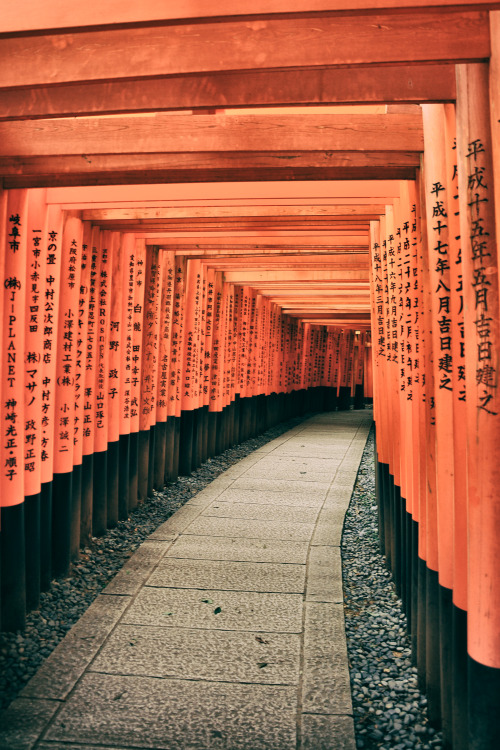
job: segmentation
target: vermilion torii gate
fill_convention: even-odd
[[[0,126],[2,322],[0,328],[2,563],[2,628],[18,629],[53,575],[65,575],[82,541],[114,524],[156,487],[267,424],[304,409],[345,407],[347,394],[373,393],[377,435],[381,540],[407,611],[421,683],[427,690],[432,715],[455,748],[491,748],[499,744],[496,697],[499,693],[500,635],[498,311],[497,227],[499,223],[500,2],[428,0],[269,0],[248,6],[239,1],[189,2],[66,6],[22,0],[3,11],[0,32]]]

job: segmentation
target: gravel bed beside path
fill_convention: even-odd
[[[427,699],[417,688],[417,671],[411,662],[410,642],[406,629],[406,617],[396,593],[384,556],[380,553],[377,528],[377,508],[375,496],[374,439],[372,430],[363,454],[351,502],[346,516],[342,541],[342,555],[345,619],[357,748],[372,750],[376,748],[399,750],[443,750],[442,734],[429,726],[427,714]]]
[[[310,415],[298,417],[276,426],[257,437],[248,440],[227,450],[223,454],[210,459],[188,477],[181,477],[174,483],[168,485],[134,510],[127,519],[101,537],[92,539],[88,547],[82,550],[79,560],[74,563],[70,576],[53,581],[51,590],[41,595],[40,608],[28,614],[25,631],[14,633],[0,632],[0,710],[7,707],[84,612],[145,539],[190,499],[231,466],[246,456],[300,423]]]

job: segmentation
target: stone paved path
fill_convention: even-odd
[[[161,750],[349,750],[355,749],[343,616],[340,547],[342,525],[371,421],[371,410],[321,414],[306,421],[234,465],[176,513],[148,539],[82,617],[4,715],[0,735],[1,750],[126,750],[138,748]]]

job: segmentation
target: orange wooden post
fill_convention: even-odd
[[[113,246],[111,240],[111,232],[105,231],[100,234],[100,245],[96,257],[95,308],[96,336],[94,356],[95,360],[94,401],[94,438],[93,455],[94,469],[92,523],[92,532],[94,536],[103,534],[107,527],[108,484],[107,479],[107,470],[108,459],[107,450],[109,421],[108,398],[109,348],[110,333],[109,329],[110,313],[111,274]]]
[[[498,452],[500,448],[500,395],[498,391],[498,378],[500,351],[498,268],[495,217],[495,197],[498,201],[498,185],[494,184],[494,157],[491,130],[489,103],[489,66],[485,64],[457,66],[457,151],[463,279],[468,451],[468,591],[469,741],[474,748],[495,747],[500,741],[497,702],[500,687],[500,512]],[[492,88],[498,87],[498,56],[492,72]]]
[[[75,405],[75,418],[80,431],[80,439],[75,446],[75,463],[81,462],[81,481],[80,543],[82,547],[87,544],[92,535],[93,473],[93,416],[92,412],[95,332],[95,280],[96,256],[95,242],[98,236],[98,230],[92,228],[90,222],[84,222],[79,305],[79,353],[78,358],[80,362]]]
[[[122,317],[124,288],[123,279],[123,255],[121,234],[112,231],[110,240],[111,250],[109,317],[108,367],[107,406],[108,411],[107,480],[108,485],[107,524],[109,528],[114,527],[120,518],[120,490],[119,486],[120,470],[120,414],[122,405],[119,374],[124,360],[122,335],[123,327]]]
[[[181,401],[182,415],[180,439],[179,470],[182,475],[189,475],[194,468],[195,434],[196,409],[198,405],[197,391],[196,387],[197,381],[196,374],[197,364],[197,331],[198,309],[199,305],[197,299],[197,277],[200,261],[187,259],[184,325],[184,355],[183,359]]]
[[[7,631],[22,629],[25,623],[26,603],[25,531],[24,524],[24,447],[23,440],[24,428],[25,372],[24,361],[25,335],[26,275],[28,213],[28,190],[11,190],[8,194],[2,208],[1,242],[4,259],[2,276],[3,308],[2,324],[3,336],[0,370],[0,391],[1,395],[0,416],[2,434],[0,446],[1,474],[0,484],[2,545],[1,554],[1,627]]]
[[[46,530],[47,543],[44,542],[44,548],[51,557],[50,565],[52,570],[54,548],[57,541],[53,538],[53,525],[54,517],[53,506],[57,489],[53,485],[55,440],[55,428],[56,368],[56,360],[58,333],[58,320],[61,268],[61,246],[63,226],[63,214],[59,206],[53,205],[48,209],[47,232],[43,242],[43,251],[45,255],[45,284],[43,344],[42,437],[42,450],[41,454],[42,470],[41,476],[42,484],[42,524]]]
[[[168,417],[173,421],[173,449],[171,453],[171,463],[166,466],[172,482],[177,479],[179,472],[179,446],[181,411],[181,385],[183,354],[184,318],[185,258],[175,257],[174,296],[172,319],[171,355],[168,393],[169,393]]]
[[[376,472],[375,476],[378,511],[378,527],[381,551],[385,553],[387,544],[386,529],[386,497],[388,468],[386,459],[385,444],[386,435],[383,423],[384,416],[382,387],[383,383],[385,351],[385,325],[383,300],[385,276],[382,261],[382,253],[380,239],[380,221],[370,221],[370,289],[372,356],[373,382],[373,406],[376,431],[376,443],[375,450]],[[336,358],[336,368],[338,372],[339,351],[337,347]]]
[[[214,456],[216,451],[216,442],[217,416],[216,411],[211,409],[211,375],[213,352],[214,320],[215,292],[216,274],[213,268],[208,268],[207,274],[206,295],[205,322],[205,336],[203,365],[202,386],[204,408],[207,410],[207,445],[206,452],[207,458]]]
[[[456,330],[453,325],[451,302],[452,291],[450,269],[450,234],[449,217],[453,210],[453,197],[449,191],[446,154],[445,112],[443,104],[423,105],[425,149],[424,157],[430,278],[433,292],[432,299],[432,330],[434,358],[433,364],[435,389],[436,437],[436,487],[438,544],[439,624],[441,679],[441,697],[439,710],[445,735],[450,741],[452,724],[451,707],[451,606],[452,601],[454,549],[454,509],[453,370],[458,366],[453,357],[452,337]]]
[[[425,538],[425,667],[423,671],[426,687],[430,700],[430,715],[433,722],[440,721],[440,674],[439,651],[439,608],[437,502],[436,477],[436,428],[435,387],[433,363],[436,355],[433,349],[432,332],[432,301],[434,292],[430,275],[427,245],[428,232],[425,214],[426,198],[424,179],[419,179],[418,209],[421,222],[423,298],[423,324],[421,334],[424,359],[425,435],[424,444],[426,473],[425,486],[425,510],[425,522],[421,511],[421,523]]]
[[[157,389],[156,414],[155,463],[155,486],[160,487],[170,479],[167,470],[167,450],[170,455],[173,449],[173,421],[168,419],[168,387],[170,364],[174,286],[175,261],[172,251],[162,250],[162,267],[159,340],[159,369]]]
[[[417,480],[419,476],[420,464],[419,446],[418,413],[420,398],[419,347],[420,307],[419,292],[418,243],[416,237],[416,218],[415,187],[414,183],[403,182],[401,186],[401,242],[403,295],[402,302],[403,315],[402,320],[400,349],[403,381],[402,386],[402,436],[405,446],[405,455],[403,469],[405,469],[406,531],[406,555],[404,565],[406,572],[406,610],[409,630],[411,634],[415,658],[417,649],[418,577],[418,505],[419,487]]]
[[[27,253],[26,282],[25,371],[26,382],[24,404],[24,483],[25,505],[26,557],[26,601],[27,611],[38,607],[40,590],[47,588],[50,583],[50,572],[42,565],[41,490],[41,445],[43,342],[43,298],[45,271],[45,259],[42,250],[42,242],[46,232],[46,223],[47,209],[44,189],[32,189],[28,193]],[[43,557],[48,560],[48,554]]]
[[[445,115],[447,190],[451,199],[448,203],[449,245],[452,331],[453,383],[453,436],[454,470],[453,580],[451,615],[451,667],[450,671],[451,693],[451,722],[450,740],[456,750],[464,750],[468,747],[467,734],[467,555],[468,550],[467,527],[467,435],[464,426],[467,422],[465,374],[465,352],[462,256],[460,232],[458,181],[458,168],[456,154],[456,121],[454,104],[445,104]]]
[[[153,469],[151,452],[154,456],[154,426],[156,407],[156,380],[158,364],[158,329],[160,314],[159,306],[160,302],[160,288],[161,270],[160,251],[158,247],[154,246],[147,249],[145,258],[144,291],[141,326],[142,338],[139,397],[139,453],[138,494],[140,502],[144,500],[152,493],[152,475]]]
[[[122,353],[121,365],[119,369],[119,390],[120,394],[119,431],[120,452],[119,463],[118,494],[119,518],[123,519],[127,518],[131,504],[131,497],[133,485],[137,496],[136,477],[136,461],[133,465],[131,454],[131,408],[132,390],[134,294],[135,280],[135,235],[126,232],[121,239],[120,251],[122,258],[122,275],[121,286],[123,291],[121,316],[122,324],[121,341],[120,346]],[[131,480],[135,477],[135,483]]]
[[[130,489],[129,504],[130,508],[135,508],[139,502],[145,499],[145,494],[141,494],[140,479],[140,415],[141,373],[143,353],[143,333],[144,305],[146,278],[146,247],[145,240],[135,237],[134,254],[135,261],[134,270],[134,286],[132,348],[130,400]]]
[[[418,469],[414,476],[415,487],[414,492],[414,511],[418,526],[418,537],[416,541],[417,566],[416,597],[414,604],[416,611],[416,655],[419,683],[423,690],[425,686],[426,652],[427,633],[426,629],[427,531],[428,456],[427,436],[429,428],[428,423],[428,411],[432,395],[431,387],[434,382],[427,379],[427,368],[431,353],[427,347],[428,335],[428,298],[426,294],[426,279],[424,275],[427,259],[426,224],[422,209],[420,172],[416,182],[410,184],[410,192],[413,216],[411,228],[411,244],[414,251],[412,258],[415,264],[413,272],[415,277],[413,304],[415,312],[414,320],[415,328],[415,375],[414,380],[417,396],[416,411],[417,417],[414,424],[414,439],[419,447]],[[432,472],[429,476],[432,482]]]
[[[74,476],[74,431],[78,308],[83,237],[83,227],[79,217],[66,214],[59,251],[61,258],[60,295],[58,318],[55,383],[54,440],[53,519],[53,572],[57,577],[68,573],[71,559],[78,555],[80,532],[81,485],[76,481],[81,479],[80,474]]]
[[[208,280],[209,270],[205,263],[201,265],[201,296],[199,338],[198,388],[199,392],[199,434],[198,438],[199,460],[200,464],[204,463],[208,457],[208,388],[205,380],[206,372],[205,368],[207,356],[207,352],[206,348],[207,344],[207,308]]]

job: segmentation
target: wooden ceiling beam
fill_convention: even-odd
[[[161,221],[153,222],[145,220],[130,220],[118,222],[99,222],[95,225],[112,231],[129,232],[146,232],[153,231],[191,233],[195,230],[204,232],[209,235],[215,235],[222,231],[234,236],[237,232],[256,232],[269,235],[278,231],[294,232],[297,236],[300,231],[310,235],[319,232],[323,234],[327,232],[337,233],[341,232],[354,234],[369,233],[369,221],[364,223],[339,223],[330,221],[317,223],[311,220],[309,225],[299,222],[289,222],[277,224],[272,222],[264,222],[248,224],[244,222],[232,223],[227,226],[220,222],[215,226],[210,225],[204,226],[189,224],[168,224]]]
[[[3,90],[0,102],[0,120],[17,119],[30,119],[147,112],[171,110],[224,109],[253,106],[304,105],[349,103],[426,102],[452,101],[456,98],[455,72],[452,64],[380,67],[376,72],[373,68],[305,69],[298,76],[296,71],[245,71],[233,73],[112,82],[77,84],[36,88]]]
[[[181,183],[295,180],[414,179],[419,160],[419,152],[367,151],[325,151],[245,152],[144,153],[104,154],[40,155],[22,154],[0,158],[0,172],[4,177],[4,187],[46,187],[79,185],[153,183]],[[88,151],[92,147],[84,132],[73,136],[73,149],[77,143]],[[34,129],[36,143],[36,124],[43,121],[29,122]],[[10,147],[19,151],[21,147],[18,142]],[[10,129],[3,137],[9,138],[13,133]],[[14,129],[15,122],[3,123]],[[124,150],[134,146],[123,143]],[[53,119],[52,124],[66,122]],[[144,136],[148,133],[148,121],[146,124]],[[33,143],[32,132],[29,139]]]
[[[270,17],[274,14],[292,13],[299,14],[323,13],[328,11],[345,12],[356,14],[378,11],[411,12],[418,8],[451,7],[491,9],[500,8],[500,3],[492,0],[336,0],[333,9],[331,0],[259,0],[253,0],[250,14],[247,0],[213,0],[209,3],[204,0],[178,0],[174,3],[167,3],[163,0],[143,0],[139,3],[127,3],[110,0],[104,3],[61,4],[60,0],[18,0],[4,6],[0,23],[0,33],[14,33],[44,30],[93,28],[113,24],[132,25],[159,22],[191,21],[215,17],[261,16]]]
[[[354,282],[368,282],[369,278],[369,269],[352,269],[324,267],[326,268],[315,268],[291,269],[287,271],[287,279],[294,279],[302,281],[303,283],[329,280],[347,283]],[[258,286],[261,280],[276,281],[281,281],[283,278],[283,270],[267,270],[253,269],[245,271],[226,271],[224,275],[227,282],[241,285],[252,286]]]
[[[452,7],[436,14],[432,9],[400,14],[331,15],[323,14],[299,18],[287,16],[262,20],[212,21],[196,24],[153,25],[135,28],[120,28],[72,33],[41,34],[0,38],[0,57],[3,63],[0,73],[0,88],[47,86],[68,83],[161,77],[171,75],[208,73],[260,69],[274,69],[417,63],[426,62],[470,62],[488,58],[490,53],[488,13],[481,11],[467,11]]]
[[[347,182],[272,182],[268,183],[250,182],[231,184],[217,183],[184,185],[175,183],[104,186],[94,186],[54,188],[48,188],[46,192],[46,200],[48,204],[57,204],[66,209],[75,209],[94,206],[99,207],[110,205],[147,205],[149,201],[156,204],[160,201],[177,206],[191,206],[282,205],[316,205],[389,204],[400,195],[400,184],[393,181],[353,181]]]
[[[94,155],[152,154],[155,162],[159,154],[170,154],[175,164],[169,163],[169,168],[186,166],[181,153],[197,160],[203,153],[211,152],[235,152],[231,163],[235,169],[243,165],[252,156],[241,152],[256,152],[256,159],[263,149],[274,153],[260,157],[274,160],[275,166],[281,151],[285,162],[297,158],[297,154],[289,152],[363,152],[378,151],[389,152],[389,160],[394,152],[423,152],[423,132],[421,115],[388,114],[380,115],[317,114],[311,116],[302,114],[270,115],[176,115],[158,113],[145,115],[96,118],[77,118],[70,120],[8,121],[0,123],[0,157],[23,157],[76,155],[87,161]],[[212,153],[211,157],[219,167],[219,153]],[[325,159],[325,155],[320,153],[316,158]]]
[[[196,225],[206,222],[227,224],[231,222],[245,221],[250,222],[264,221],[269,222],[305,220],[303,221],[342,221],[346,220],[365,221],[368,216],[381,216],[385,211],[383,204],[374,203],[365,205],[339,205],[323,206],[319,205],[297,206],[203,206],[184,207],[162,206],[152,207],[146,206],[126,208],[110,208],[84,209],[81,214],[81,219],[97,223],[109,221],[161,219],[167,221],[188,221]]]

